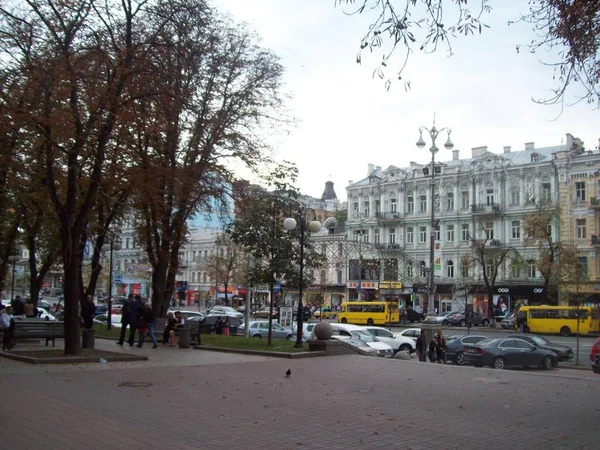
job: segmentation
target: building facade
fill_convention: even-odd
[[[483,271],[493,271],[495,267],[481,267],[472,261],[477,246],[487,252],[508,250],[519,255],[519,264],[507,257],[497,269],[493,304],[503,303],[510,308],[519,303],[536,303],[543,296],[544,282],[535,264],[538,253],[537,247],[526,244],[523,228],[523,217],[536,212],[539,205],[557,210],[567,196],[573,197],[581,185],[565,182],[574,178],[575,166],[585,173],[596,173],[591,168],[600,164],[600,154],[596,151],[574,156],[577,140],[568,134],[565,144],[537,149],[534,143],[526,143],[524,149],[515,152],[507,146],[500,155],[489,151],[487,147],[472,148],[470,157],[461,159],[459,150],[452,151],[452,160],[436,162],[435,166],[413,162],[405,169],[390,165],[386,170],[369,164],[367,177],[348,186],[348,219],[346,225],[349,238],[359,240],[365,245],[379,250],[378,256],[366,264],[363,256],[355,252],[349,256],[348,295],[359,282],[361,292],[368,291],[368,298],[395,297],[402,303],[426,311],[428,305],[426,292],[431,228],[431,206],[435,207],[435,258],[434,277],[436,289],[433,305],[441,312],[464,308],[465,302],[471,303],[477,311],[487,315],[488,294],[483,281]],[[572,239],[579,223],[579,237],[576,241],[583,254],[587,253],[590,278],[597,278],[597,263],[590,233],[597,233],[596,200],[591,200],[590,189],[599,190],[595,180],[586,178],[587,199],[560,211],[570,216],[568,220],[557,220],[551,230],[553,239]],[[434,199],[431,198],[431,170],[435,170]],[[466,299],[462,289],[459,297],[455,292],[458,286],[469,286]],[[590,223],[585,232],[580,231],[583,216]],[[560,223],[569,223],[568,231],[561,229]]]

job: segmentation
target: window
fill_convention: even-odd
[[[358,217],[359,213],[359,204],[358,202],[354,202],[353,204],[353,208],[354,216],[357,217]]]
[[[353,236],[355,241],[359,241],[360,239],[361,230],[354,230],[353,232]]]
[[[488,188],[486,191],[486,201],[487,205],[491,205],[494,204],[494,189],[492,188]]]
[[[446,276],[449,278],[454,278],[454,264],[452,260],[450,260],[447,262],[446,269]]]
[[[125,248],[127,249],[129,248],[130,240],[128,236],[126,239],[126,243]]]
[[[440,241],[441,239],[440,234],[440,230],[439,228],[435,230],[435,240]]]
[[[427,228],[424,226],[420,226],[419,229],[419,243],[426,243],[427,239],[426,240],[427,234]]]
[[[407,228],[407,232],[406,241],[409,245],[410,244],[414,243],[414,227],[410,226],[408,227]]]
[[[196,273],[194,272],[191,273],[192,277],[192,283],[195,283],[195,277]]]
[[[520,203],[520,192],[518,188],[511,190],[511,205],[519,205]]]
[[[427,210],[427,200],[426,195],[421,195],[420,198],[420,212],[426,212]]]
[[[511,224],[511,238],[514,239],[520,239],[520,221],[512,221]]]
[[[342,271],[338,269],[336,271],[336,284],[341,285],[339,284],[343,284],[342,279]]]
[[[579,257],[578,262],[578,266],[579,272],[578,277],[586,277],[588,273],[588,262],[587,257]]]
[[[469,264],[468,259],[464,259],[461,264],[461,277],[465,278],[469,278]]]
[[[447,225],[446,230],[447,228],[447,234],[446,238],[447,242],[454,242],[454,225]]]
[[[409,213],[413,213],[414,211],[414,197],[412,196],[408,196],[407,199],[407,212]]]
[[[435,194],[434,199],[435,211],[439,212],[440,210],[440,196],[439,194]]]
[[[343,246],[342,244],[338,244],[338,254],[339,256],[343,256]]]
[[[396,229],[394,228],[390,228],[389,231],[389,243],[391,244],[395,244],[396,242]]]
[[[586,219],[576,219],[576,223],[577,237],[579,239],[586,239]]]
[[[380,211],[380,200],[375,200],[375,214],[378,215],[379,215]]]
[[[380,230],[381,229],[378,228],[374,229],[374,242],[375,244],[379,244],[380,242]]]
[[[521,278],[521,272],[520,267],[518,264],[514,263],[511,266],[511,274],[512,278],[516,278],[517,279]]]
[[[205,272],[204,271],[202,275],[203,279],[203,283],[206,283],[207,281],[207,273]]]
[[[461,241],[467,241],[469,240],[470,230],[469,224],[461,224]]]
[[[552,201],[552,197],[551,184],[549,183],[542,183],[542,201],[548,202]]]
[[[407,276],[410,278],[414,276],[414,267],[412,263],[409,263],[407,266]]]
[[[446,209],[449,211],[453,211],[454,209],[454,194],[452,193],[447,193],[446,198]]]
[[[326,270],[322,269],[321,268],[320,275],[320,282],[322,285],[326,284]]]
[[[363,208],[364,216],[367,217],[371,216],[370,215],[369,210],[369,203],[367,200],[365,203],[364,201]]]
[[[396,198],[391,198],[390,201],[390,212],[392,213],[396,213],[397,211],[397,202]]]
[[[535,278],[536,276],[537,269],[536,268],[536,264],[534,260],[529,260],[527,263],[528,278]]]
[[[485,225],[485,232],[488,239],[494,239],[494,226],[493,222],[486,222]]]
[[[469,198],[469,192],[467,191],[462,191],[461,194],[461,209],[469,209],[470,205]]]
[[[491,263],[487,263],[485,267],[485,270],[486,276],[490,278],[493,277],[493,266]]]
[[[575,184],[576,196],[575,200],[578,201],[585,201],[586,199],[586,195],[585,182],[576,182]]]
[[[367,230],[361,230],[362,238],[362,242],[367,243],[369,242],[369,231]]]

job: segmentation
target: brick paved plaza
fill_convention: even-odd
[[[125,449],[134,450],[221,449],[468,449],[487,448],[527,449],[597,448],[600,405],[600,378],[587,371],[561,370],[520,372],[433,365],[355,356],[324,357],[294,360],[223,354],[190,349],[139,349],[152,357],[148,362],[58,366],[34,366],[0,358],[0,437],[3,449],[71,449],[76,450]],[[283,373],[292,368],[292,378],[286,379]],[[114,344],[108,341],[101,346],[113,350]]]

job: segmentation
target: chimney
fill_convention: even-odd
[[[474,158],[483,156],[487,151],[488,146],[482,146],[480,147],[472,148],[472,157]]]
[[[567,133],[566,136],[567,140],[566,144],[567,150],[571,150],[573,146],[573,142],[574,138],[572,134],[571,133]]]
[[[368,164],[368,172],[367,177],[371,176],[372,172],[373,174],[374,169],[374,165],[372,164]]]
[[[525,144],[525,150],[534,150],[535,146],[534,147],[534,142],[528,142],[526,143]]]
[[[511,151],[511,146],[505,146],[503,147],[504,153],[510,153]]]
[[[459,150],[452,150],[452,158],[454,161],[459,160]]]

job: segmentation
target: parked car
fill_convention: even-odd
[[[177,311],[181,313],[184,318],[185,319],[189,319],[193,317],[204,317],[206,316],[202,313],[198,311],[185,310],[175,309],[171,310],[175,312]]]
[[[407,320],[412,323],[417,322],[422,322],[425,318],[425,314],[419,312],[412,308],[406,308]]]
[[[417,339],[420,335],[421,329],[419,328],[408,328],[399,332],[398,334],[402,336],[410,338],[414,341],[416,342]]]
[[[485,336],[475,335],[460,335],[447,338],[446,343],[446,360],[460,366],[465,365],[464,354],[464,350],[466,345],[477,343],[489,338]]]
[[[48,311],[49,311],[52,305],[48,302],[40,299],[37,304],[38,309],[40,307],[45,309]]]
[[[348,344],[365,352],[369,353],[370,356],[377,356],[378,354],[377,349],[371,347],[366,343],[360,339],[343,336],[336,336],[330,337],[335,340],[339,340],[343,341]]]
[[[102,314],[95,316],[93,319],[94,324],[97,324],[106,326],[108,321],[108,317],[107,314]],[[111,315],[111,319],[112,327],[118,328],[122,328],[121,321],[121,315]]]
[[[435,322],[442,325],[447,325],[450,323],[447,316],[451,316],[459,313],[458,311],[454,311],[452,312],[448,312],[436,315],[434,318]]]
[[[413,354],[416,350],[416,341],[410,338],[400,335],[400,333],[393,333],[385,328],[373,326],[366,326],[365,329],[380,341],[386,343],[391,346],[395,353],[399,351],[405,351]]]
[[[600,338],[598,338],[592,347],[590,353],[590,359],[592,363],[592,369],[594,373],[599,374],[600,374]]]
[[[350,338],[357,338],[362,340],[370,346],[378,351],[378,356],[383,357],[393,357],[394,352],[391,346],[379,340],[368,332],[364,327],[356,325],[337,323],[330,323],[333,330],[333,335],[344,336]],[[311,335],[311,339],[316,339],[313,328]]]
[[[38,312],[38,317],[41,319],[52,321],[56,321],[57,320],[55,316],[51,314],[44,308],[39,307],[37,308]]]
[[[215,325],[219,317],[224,317],[226,316],[212,315],[204,316],[200,315],[196,315],[185,319],[186,323],[189,323],[192,328],[195,328],[196,323],[200,322],[199,327],[202,334],[215,334]],[[234,335],[239,334],[239,327],[243,324],[242,320],[235,317],[229,317],[230,325],[230,335]]]
[[[269,306],[264,306],[259,309],[253,313],[254,317],[257,318],[264,319],[268,319],[270,314],[274,318],[278,317],[277,316],[277,310],[278,309],[274,308],[272,314]]]
[[[504,317],[501,322],[501,326],[504,330],[505,329],[515,330],[516,324],[516,313],[512,312]]]
[[[107,314],[108,310],[108,305],[104,305],[95,305],[94,312],[94,316],[96,316],[102,314]]]
[[[328,319],[331,318],[335,319],[337,316],[337,312],[328,307],[324,307],[320,309],[316,309],[313,314],[313,317],[316,318]]]
[[[249,337],[253,338],[262,339],[268,339],[269,324],[269,320],[264,321],[252,321],[248,323]],[[294,336],[294,333],[292,329],[284,327],[278,323],[273,321],[271,325],[272,339],[282,339],[293,340]],[[245,324],[239,328],[239,333],[244,334],[245,332]]]
[[[564,362],[569,360],[574,357],[574,353],[572,348],[567,346],[556,344],[553,343],[543,337],[537,335],[525,334],[519,334],[517,335],[510,335],[507,337],[517,338],[522,339],[539,348],[551,350],[557,354],[558,360],[560,362]]]
[[[462,327],[466,326],[466,320],[465,313],[461,312],[447,317],[449,324],[454,325],[458,325]],[[471,324],[476,326],[480,325],[484,326],[488,326],[490,322],[489,318],[486,317],[476,312],[473,312],[471,322]]]
[[[546,370],[550,369],[558,364],[558,357],[553,351],[546,349],[539,348],[522,339],[514,338],[492,338],[483,340],[476,344],[466,345],[464,352],[464,359],[467,363],[471,363],[477,367],[488,366],[498,369],[503,369],[511,367],[520,367],[539,366]]]
[[[245,318],[243,314],[235,310],[234,308],[225,306],[215,306],[208,311],[208,315],[227,316],[241,319]]]

